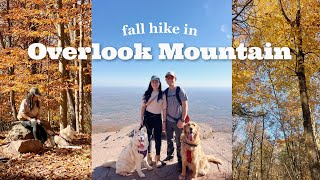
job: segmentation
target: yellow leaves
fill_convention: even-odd
[[[2,179],[12,179],[12,177],[23,179],[23,177],[27,177],[27,179],[86,179],[84,178],[91,179],[91,160],[86,157],[91,155],[91,145],[87,143],[90,142],[90,136],[81,134],[77,136],[77,142],[80,142],[83,149],[79,150],[68,150],[56,148],[57,149],[45,149],[42,155],[37,155],[32,153],[28,153],[20,156],[20,157],[13,157],[10,163],[1,164],[4,166],[0,166],[0,173]]]

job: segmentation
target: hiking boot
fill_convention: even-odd
[[[151,153],[148,153],[147,157],[147,161],[150,166],[152,165],[152,158]]]
[[[173,160],[173,156],[172,155],[168,155],[163,161],[172,161]]]
[[[182,171],[182,162],[178,162],[177,165],[177,170],[180,174]]]
[[[160,160],[160,155],[156,155],[155,158],[155,163],[157,168],[161,167],[163,165],[161,161]]]

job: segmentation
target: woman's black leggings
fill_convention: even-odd
[[[144,125],[145,125],[147,129],[148,139],[149,141],[148,152],[151,153],[152,139],[153,136],[151,135],[154,135],[155,145],[156,151],[156,155],[160,155],[161,147],[161,143],[162,127],[162,123],[161,114],[154,114],[147,111],[145,112],[145,116]]]
[[[33,135],[36,140],[40,140],[43,144],[47,139],[47,135],[46,131],[43,127],[43,126],[39,124],[35,121],[32,121],[26,120],[22,122],[22,125],[28,129],[32,131]]]

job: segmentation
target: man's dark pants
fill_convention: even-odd
[[[173,134],[175,131],[175,140],[177,148],[177,156],[178,162],[181,162],[181,148],[180,137],[182,130],[183,129],[179,129],[176,122],[172,122],[167,120],[166,123],[166,127],[167,145],[167,156],[172,156],[174,151],[173,140]]]

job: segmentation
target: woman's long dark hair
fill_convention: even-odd
[[[143,96],[143,99],[145,103],[147,103],[151,96],[151,94],[153,90],[152,86],[151,85],[151,80],[148,87],[148,88],[145,92]],[[159,92],[157,100],[158,102],[161,98],[162,100],[162,90],[161,83],[159,80],[159,86],[158,88]]]
[[[38,99],[35,103],[33,100],[34,95],[35,96],[34,94],[28,93],[26,97],[26,100],[28,105],[31,111],[31,108],[32,110],[35,105],[37,107],[40,108],[40,103]]]

